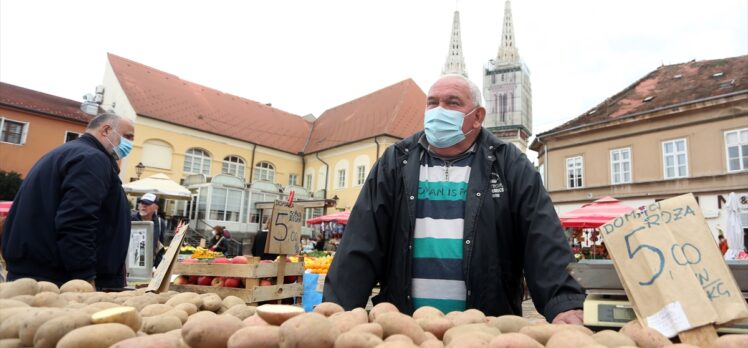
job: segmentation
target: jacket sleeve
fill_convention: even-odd
[[[112,174],[109,160],[103,161],[100,156],[88,155],[78,155],[65,162],[62,168],[61,199],[55,217],[58,251],[66,269],[73,278],[86,280],[94,278],[96,274],[96,240],[99,221],[98,214],[109,189]]]
[[[566,266],[573,261],[573,257],[551,199],[545,190],[539,174],[525,156],[516,153],[508,169],[511,180],[512,208],[516,223],[523,233],[524,245],[524,269],[530,293],[536,307],[550,323],[560,312],[582,308],[585,296],[582,287],[566,272]]]
[[[386,261],[386,256],[393,210],[397,177],[389,168],[388,162],[394,161],[394,146],[390,146],[372,168],[353,208],[349,220],[325,281],[323,300],[336,303],[349,310],[359,307],[365,307],[375,284],[383,279]]]

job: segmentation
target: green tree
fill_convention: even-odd
[[[0,201],[12,201],[21,186],[22,180],[20,173],[12,171],[9,172],[0,170]]]

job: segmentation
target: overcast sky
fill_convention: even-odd
[[[92,91],[102,80],[107,51],[176,75],[184,79],[302,115],[311,113],[318,117],[323,111],[411,77],[425,92],[439,75],[446,58],[454,9],[460,9],[463,49],[469,76],[482,87],[481,67],[498,53],[504,7],[503,0],[391,0],[137,1],[77,1],[3,0],[0,4],[0,81],[75,100]],[[542,132],[578,115],[663,64],[729,57],[748,54],[748,0],[513,0],[512,5],[516,41],[520,55],[531,71],[535,133]]]

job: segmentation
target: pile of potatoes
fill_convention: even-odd
[[[223,299],[215,294],[178,293],[173,291],[159,294],[147,293],[143,290],[109,293],[96,292],[86,281],[73,280],[59,288],[52,283],[23,279],[9,283],[0,283],[0,348],[7,347],[147,347],[155,348],[184,347],[310,347],[515,347],[665,347],[673,344],[654,330],[641,328],[636,322],[627,323],[620,331],[607,330],[594,333],[585,327],[573,325],[552,325],[545,322],[532,322],[517,316],[489,317],[475,309],[445,314],[432,307],[422,307],[410,316],[401,313],[390,303],[380,303],[368,312],[361,307],[347,312],[334,303],[321,303],[309,314],[298,307],[283,305],[248,306],[239,297],[229,296]],[[727,335],[719,338],[718,347],[748,347],[748,335]],[[682,344],[673,347],[690,347]]]

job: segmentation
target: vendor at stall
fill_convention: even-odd
[[[138,199],[137,210],[131,217],[131,221],[153,221],[153,248],[154,256],[153,263],[154,267],[158,266],[165,252],[164,247],[164,237],[166,233],[167,225],[166,221],[157,215],[159,207],[157,203],[157,196],[152,193],[147,193]]]

